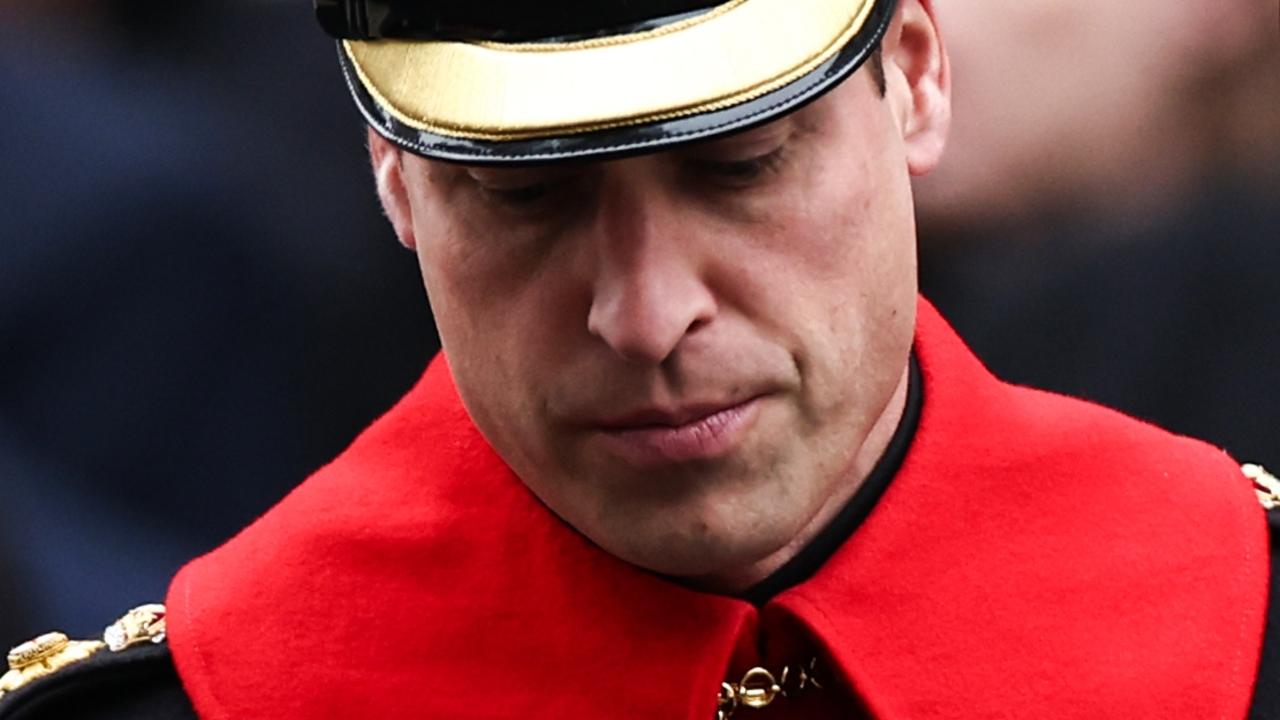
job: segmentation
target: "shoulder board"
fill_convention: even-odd
[[[8,671],[0,679],[0,720],[30,720],[71,717],[89,719],[142,718],[159,720],[194,719],[195,714],[183,693],[166,643],[165,606],[152,604],[135,608],[107,628],[100,640],[70,640],[64,633],[48,633],[14,648],[8,655]]]

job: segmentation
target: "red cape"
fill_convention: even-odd
[[[460,403],[444,360],[435,360],[415,389],[346,451],[229,543],[181,570],[167,599],[170,644],[182,681],[205,720],[336,718],[610,718],[711,720],[720,683],[759,663],[774,668],[816,649],[830,679],[824,697],[860,703],[880,718],[1244,718],[1252,692],[1267,603],[1268,549],[1264,515],[1238,466],[1221,451],[1082,402],[1002,383],[989,374],[927,303],[921,302],[916,344],[925,393],[920,425],[900,471],[868,519],[813,578],[758,609],[740,600],[690,591],[612,558],[559,521],[531,495],[479,435]]]

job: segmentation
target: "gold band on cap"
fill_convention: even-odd
[[[807,74],[837,54],[863,26],[877,0],[735,0],[693,18],[644,32],[581,41],[551,44],[397,40],[347,41],[343,45],[362,84],[383,109],[407,126],[445,136],[488,141],[507,141],[573,134],[680,117],[725,108],[771,92]]]

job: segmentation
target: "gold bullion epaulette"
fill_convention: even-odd
[[[1254,464],[1244,464],[1241,468],[1244,475],[1252,481],[1259,501],[1265,509],[1269,511],[1280,507],[1280,480],[1270,473],[1260,465]]]
[[[166,640],[165,606],[158,604],[148,604],[135,608],[107,627],[100,640],[72,640],[62,632],[50,632],[15,647],[8,653],[8,670],[0,679],[0,706],[4,706],[4,699],[40,679],[50,676],[84,661],[103,651],[118,653],[143,644],[160,644]]]

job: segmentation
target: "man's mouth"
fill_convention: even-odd
[[[727,404],[693,404],[676,408],[644,408],[607,419],[595,425],[592,434],[608,453],[630,466],[651,466],[711,459],[724,456],[733,450],[758,417],[763,396],[756,396],[739,402]]]

